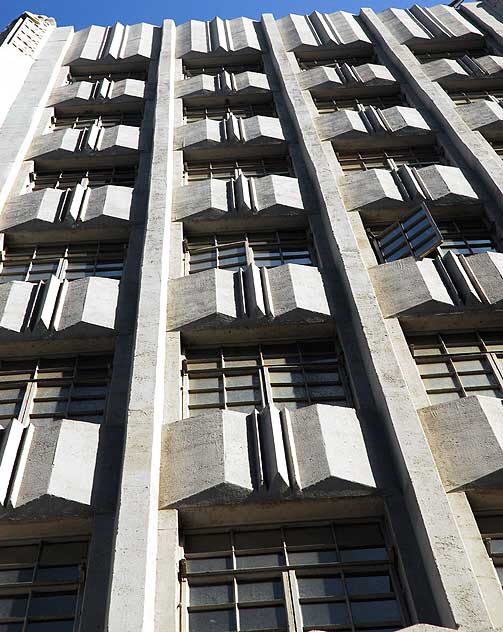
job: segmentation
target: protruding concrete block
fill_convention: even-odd
[[[485,295],[491,305],[503,305],[503,253],[489,252],[483,252],[465,258],[466,263],[482,288]]]
[[[485,100],[478,100],[478,101],[457,107],[457,111],[472,130],[480,132],[485,137],[491,140],[494,140],[503,138],[503,109],[500,104],[493,101]]]
[[[113,330],[115,326],[115,318],[117,306],[119,287],[119,280],[97,277],[86,277],[67,283],[64,292],[64,300],[61,310],[61,315],[55,326],[56,331],[65,331],[72,334],[92,334],[102,329]]]
[[[16,487],[17,491],[11,499],[14,509],[32,503],[37,503],[33,509],[39,513],[43,509],[48,513],[55,509],[60,511],[63,506],[68,511],[77,505],[89,507],[91,503],[100,429],[100,424],[64,419],[59,421],[45,422],[34,421],[28,428],[28,436],[23,449],[24,455],[22,471],[17,473]]]
[[[80,138],[83,134],[83,130],[73,129],[63,129],[42,135],[35,139],[28,153],[27,158],[40,158],[44,157],[59,158],[64,158],[74,154],[78,147]]]
[[[288,51],[310,50],[314,47],[325,45],[335,46],[354,45],[363,46],[372,44],[354,15],[344,11],[339,11],[329,14],[315,11],[308,15],[302,15],[290,14],[277,21],[279,29]]]
[[[199,273],[175,279],[170,282],[171,307],[168,311],[168,329],[182,329],[187,326],[211,326],[228,324],[236,319],[238,315],[234,287],[234,273],[228,270],[210,269]]]
[[[354,69],[359,81],[365,86],[369,87],[378,86],[387,86],[396,84],[397,81],[387,67],[379,64],[368,63],[358,66]]]
[[[305,495],[334,495],[338,493],[358,493],[367,488],[373,490],[376,486],[359,422],[355,410],[351,408],[318,404],[290,412],[300,486]]]
[[[503,483],[503,405],[501,400],[495,398],[479,396],[472,396],[436,404],[419,411],[438,468],[444,484],[448,491],[475,489],[500,489]]]
[[[366,126],[360,112],[348,110],[341,110],[336,112],[319,116],[316,121],[318,132],[322,140],[348,140],[361,138],[369,135],[369,131]]]
[[[138,149],[139,143],[139,137],[140,131],[138,127],[125,125],[119,125],[103,129],[103,135],[99,147],[95,147],[100,153],[110,155],[130,153],[135,154]]]
[[[209,119],[204,119],[199,121],[178,127],[175,131],[175,149],[206,147],[219,145],[222,139],[221,128],[220,122]]]
[[[21,332],[25,324],[29,305],[30,305],[36,286],[31,283],[20,281],[13,281],[6,283],[0,284],[0,330],[12,332]]]
[[[319,271],[316,267],[293,264],[287,264],[266,270],[271,294],[274,317],[282,321],[309,322],[313,320],[319,320],[320,315],[330,315],[330,312],[322,279]]]
[[[247,419],[245,414],[226,410],[215,411],[168,425],[165,429],[163,440],[163,458],[161,468],[160,507],[188,504],[203,504],[219,502],[234,502],[247,498],[254,489],[249,464],[249,453]]]
[[[430,80],[439,82],[458,79],[466,79],[470,76],[464,68],[454,59],[445,58],[436,60],[423,64],[422,68],[426,73]]]
[[[415,108],[400,106],[394,106],[380,111],[380,113],[383,118],[388,131],[395,135],[417,135],[431,132],[431,129],[419,111]]]
[[[101,85],[96,90],[96,82],[90,82],[82,81],[59,87],[54,91],[50,98],[48,105],[68,106],[90,106],[95,103],[101,103],[105,102],[116,103],[120,103],[139,102],[143,101],[145,90],[145,82],[130,78],[114,82],[106,79],[97,82]]]
[[[206,53],[223,54],[238,52],[242,54],[260,51],[261,49],[253,20],[243,17],[227,20],[217,17],[207,22],[192,20],[186,22],[176,27],[176,54],[178,58],[187,58],[196,57]]]
[[[343,195],[347,210],[380,208],[384,205],[388,208],[403,206],[403,197],[391,173],[383,169],[374,169],[366,171],[357,171],[347,174],[343,186]]]
[[[401,316],[413,314],[445,313],[453,310],[454,304],[444,284],[435,267],[433,260],[427,259],[416,261],[412,256],[396,261],[380,265],[370,269],[369,273],[382,311],[385,317]]]
[[[373,64],[364,64],[356,67],[352,67],[345,77],[345,81],[342,80],[335,69],[331,67],[319,66],[308,70],[298,75],[299,82],[302,89],[314,91],[327,90],[334,90],[338,88],[345,88],[351,86],[366,87],[387,86],[396,84],[396,80],[388,69],[384,66]]]
[[[88,203],[81,221],[89,222],[93,221],[93,224],[106,226],[118,223],[128,222],[130,218],[131,204],[133,189],[129,187],[125,187],[114,185],[105,185],[91,190]]]
[[[309,90],[314,88],[321,89],[330,89],[336,87],[342,86],[343,82],[334,68],[326,66],[318,66],[299,74],[298,77],[299,83],[302,89]]]
[[[263,93],[272,91],[266,74],[250,71],[244,71],[246,72],[238,73],[233,75],[235,90],[236,93]]]
[[[503,75],[503,56],[488,55],[476,59],[478,64],[482,68],[485,73],[491,77],[499,77]]]
[[[460,168],[437,164],[417,169],[416,173],[424,184],[428,193],[428,198],[439,204],[472,203],[478,201],[478,197],[463,173]]]
[[[215,179],[210,179],[193,182],[176,189],[174,197],[174,215],[177,220],[185,219],[198,220],[216,219],[227,214],[237,213],[247,215],[258,213],[262,215],[297,215],[304,212],[304,206],[297,178],[275,175],[270,175],[258,178],[246,178],[242,176],[242,182],[229,183]],[[242,190],[238,191],[239,186]]]
[[[43,228],[54,223],[63,192],[61,189],[43,189],[38,191],[20,196],[16,196],[10,199],[0,214],[0,230],[3,231],[14,228],[20,229],[22,227]]]

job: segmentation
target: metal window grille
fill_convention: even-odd
[[[268,343],[252,346],[228,346],[199,349],[195,348],[187,349],[183,366],[185,392],[188,396],[186,409],[190,416],[217,409],[229,409],[241,412],[251,412],[268,404],[291,409],[318,403],[349,405],[351,400],[348,381],[345,373],[342,353],[335,339],[301,341],[297,343]]]
[[[358,170],[381,169],[392,170],[402,165],[406,165],[418,168],[435,164],[443,164],[444,158],[436,145],[423,147],[412,147],[396,149],[352,152],[336,152],[337,157],[343,171],[347,172]]]
[[[217,120],[217,121],[224,120],[229,114],[233,114],[237,117],[242,118],[247,118],[259,115],[274,117],[278,117],[273,99],[264,103],[248,104],[235,105],[229,104],[208,107],[184,105],[184,111],[185,123],[191,123],[206,119]]]
[[[491,516],[476,516],[477,523],[486,547],[488,553],[494,565],[499,580],[503,589],[503,515],[493,515]]]
[[[449,91],[449,95],[456,105],[461,105],[476,102],[482,100],[491,100],[499,103],[503,101],[503,90],[479,90],[477,91]]]
[[[338,67],[342,64],[347,64],[351,66],[358,66],[369,63],[379,63],[376,55],[372,53],[373,54],[367,54],[360,56],[350,56],[346,57],[342,56],[338,57],[304,58],[298,56],[297,59],[299,66],[301,70],[308,70],[319,66],[332,67]]]
[[[409,619],[400,597],[402,591],[391,548],[386,542],[381,523],[377,521],[338,523],[332,521],[267,525],[254,529],[244,527],[215,531],[186,531],[183,535],[185,558],[181,564],[182,632],[207,632],[211,623],[217,630],[244,631],[293,632],[316,629],[354,631],[372,630],[386,632],[403,627]]]
[[[105,128],[121,125],[126,125],[138,127],[141,126],[143,115],[142,111],[135,111],[131,112],[126,112],[110,114],[105,114],[85,113],[73,115],[56,115],[53,119],[52,125],[54,129],[62,129],[66,128],[83,129],[91,126],[97,124]]]
[[[311,237],[304,229],[296,231],[279,231],[259,233],[252,233],[199,235],[189,236],[184,242],[186,269],[190,274],[217,267],[234,271],[253,262],[258,266],[267,267],[273,267],[288,263],[295,263],[305,265],[316,265],[316,257]]]
[[[479,217],[467,219],[458,217],[447,219],[435,219],[429,214],[429,220],[432,226],[430,234],[440,234],[440,241],[436,247],[427,240],[421,241],[421,236],[426,236],[424,232],[418,235],[414,233],[410,238],[414,243],[414,251],[404,243],[405,248],[401,250],[395,247],[400,239],[400,232],[398,233],[397,240],[393,241],[393,228],[401,223],[397,222],[391,225],[373,225],[366,228],[377,256],[380,262],[389,261],[408,256],[424,257],[442,255],[449,251],[467,256],[483,252],[501,250],[494,229],[484,217]],[[414,218],[415,212],[409,217],[400,224],[406,224],[410,218]],[[417,221],[421,218],[416,216],[416,226],[420,227]],[[382,235],[390,237],[386,239],[381,239]],[[406,235],[401,236],[407,241]]]
[[[41,540],[26,540],[15,542],[2,542],[0,546],[0,628],[10,632],[72,632],[77,628],[82,602],[86,573],[88,542],[86,537],[75,537]]]
[[[67,80],[69,84],[82,81],[95,82],[104,79],[108,79],[112,81],[118,81],[129,78],[143,81],[147,81],[147,71],[145,70],[128,71],[100,72],[87,73],[81,72],[76,69],[69,72]]]
[[[360,111],[363,107],[372,106],[381,109],[397,106],[406,106],[407,102],[403,94],[398,93],[390,95],[374,95],[366,97],[338,98],[334,97],[329,99],[325,97],[321,98],[314,97],[315,103],[320,114],[324,114],[344,110]]]
[[[294,175],[290,157],[285,155],[255,158],[246,158],[235,160],[219,160],[187,161],[184,166],[185,180],[189,182],[211,178],[227,180],[231,180],[237,177],[238,170],[241,170],[246,177],[259,177],[272,174],[287,176],[292,176]]]
[[[458,60],[466,56],[477,59],[476,58],[492,54],[486,46],[482,46],[476,48],[452,50],[436,51],[413,51],[417,59],[422,63],[428,63],[428,62],[440,59],[453,59]]]
[[[0,283],[16,280],[34,282],[48,280],[52,274],[61,279],[72,280],[89,276],[97,276],[117,279],[121,279],[127,250],[127,242],[104,242],[99,242],[60,244],[40,244],[6,247],[3,254],[3,260],[0,264]]]
[[[70,169],[59,171],[51,171],[37,170],[33,173],[30,185],[30,189],[34,191],[46,188],[55,188],[64,189],[73,187],[80,184],[89,188],[95,188],[109,184],[132,187],[134,186],[137,170],[137,165],[127,165],[129,166],[85,170],[79,169]]]
[[[264,71],[261,57],[247,62],[231,62],[231,61],[220,64],[213,65],[199,64],[191,64],[185,63],[183,68],[184,78],[190,78],[202,74],[214,76],[223,72],[227,72],[236,74],[248,71],[261,73]]]
[[[412,335],[408,337],[408,342],[430,400],[432,404],[473,395],[479,395],[499,398],[503,398],[503,332],[474,331],[465,333],[441,333],[429,335]]]
[[[51,420],[64,418],[95,422],[103,421],[106,406],[108,387],[111,376],[113,355],[82,355],[70,357],[55,357],[0,359],[0,419],[5,421],[17,418],[22,421],[37,420]]]

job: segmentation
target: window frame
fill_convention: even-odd
[[[373,169],[385,169],[391,171],[395,170],[402,165],[407,165],[413,168],[420,168],[437,164],[446,164],[446,157],[441,147],[435,144],[430,145],[413,147],[413,146],[391,149],[362,150],[350,152],[346,151],[336,151],[336,157],[344,173],[351,173],[357,171],[365,171]]]
[[[201,63],[191,63],[183,62],[182,69],[184,79],[189,79],[203,74],[211,76],[216,76],[224,72],[232,74],[239,74],[245,72],[255,72],[263,74],[264,70],[263,59],[261,55],[252,60],[243,60],[228,58],[222,63],[212,64],[210,61],[210,65],[205,64],[203,59]]]
[[[247,177],[262,177],[266,175],[282,175],[288,177],[295,177],[295,174],[292,161],[289,154],[280,154],[277,156],[266,156],[254,157],[232,160],[219,159],[215,160],[210,159],[204,160],[185,160],[183,177],[185,185],[192,182],[210,179],[217,179],[227,181],[231,181],[237,179],[241,173]],[[205,172],[201,171],[204,166]]]
[[[273,97],[272,99],[264,102],[240,104],[225,103],[220,105],[207,106],[201,105],[196,106],[184,103],[183,108],[183,112],[184,124],[189,124],[203,120],[210,120],[221,121],[226,119],[228,115],[232,114],[238,118],[249,118],[257,115],[278,118],[278,114]]]
[[[218,604],[191,605],[189,601],[189,586],[232,585],[232,598],[219,606],[223,609],[234,612],[235,630],[251,629],[239,626],[239,613],[241,609],[274,606],[282,606],[285,617],[286,627],[268,629],[289,632],[301,632],[305,630],[364,630],[366,626],[399,625],[400,629],[411,622],[397,560],[397,553],[383,519],[377,516],[363,519],[301,521],[238,526],[214,529],[188,529],[181,532],[181,545],[185,555],[180,564],[181,632],[189,632],[189,613],[214,611],[218,608]],[[359,550],[357,546],[340,548],[337,529],[360,526],[378,528],[382,538],[382,545],[376,545],[386,553],[384,559],[344,560],[340,550]],[[395,600],[401,621],[353,621],[352,604],[361,602]],[[347,623],[302,624],[302,605],[333,604],[338,603],[346,605]],[[239,584],[257,581],[279,582],[283,589],[282,596],[272,600],[257,599],[240,603],[238,591]],[[193,536],[215,535],[228,536],[232,549],[200,553],[187,553],[186,538]],[[369,577],[388,576],[391,591],[378,593],[350,593],[347,577]],[[334,595],[326,594],[301,596],[298,579],[334,578],[340,582],[341,591]],[[333,543],[317,544],[288,544],[288,530],[311,529],[330,529]],[[235,535],[264,533],[271,529],[281,534],[281,543],[270,547],[248,548],[236,547]],[[190,572],[190,560],[224,556],[232,561],[231,568],[201,572]],[[279,555],[277,564],[258,566],[238,566],[237,557],[275,554]],[[289,560],[289,554],[324,552],[334,552],[334,559],[323,562],[306,562]]]
[[[349,110],[354,111],[360,111],[367,107],[371,106],[382,110],[391,107],[399,106],[410,107],[404,94],[401,92],[392,94],[380,94],[350,97],[344,96],[319,97],[313,96],[314,102],[320,115]]]
[[[32,192],[48,188],[52,188],[63,190],[72,188],[79,184],[86,188],[96,188],[109,185],[124,186],[134,188],[138,171],[138,167],[137,162],[123,166],[109,167],[104,167],[100,169],[74,169],[52,170],[43,171],[36,168],[30,175],[28,186],[28,191]]]
[[[126,125],[136,127],[141,127],[143,116],[143,110],[133,110],[111,113],[82,112],[71,114],[54,114],[51,119],[51,129],[54,131],[65,129],[85,129],[97,125],[104,128],[108,128],[120,125]]]
[[[303,407],[318,403],[350,407],[354,405],[354,399],[343,351],[335,335],[322,339],[318,338],[298,341],[286,340],[246,344],[186,347],[182,353],[182,404],[183,418],[224,410],[243,412],[250,414],[268,405],[273,405],[279,408],[289,408],[288,403],[307,402]],[[264,359],[264,353],[278,345],[286,346],[294,350],[290,355],[297,354],[294,362],[273,364]],[[318,343],[330,344],[334,347],[329,359],[303,358],[301,345]],[[274,389],[286,388],[298,386],[305,392],[303,397],[288,395],[275,396]],[[217,394],[218,402],[194,403],[190,395],[207,394]],[[302,382],[282,381],[274,376],[282,373],[301,374]],[[335,393],[328,396],[312,396],[311,389],[327,387],[335,387]],[[229,394],[241,391],[253,392],[253,399],[229,400]],[[210,380],[217,379],[217,386],[205,385],[196,389],[190,379]],[[229,377],[252,377],[251,383],[228,385]],[[216,364],[215,367],[190,368],[191,364],[199,365]],[[240,349],[244,349],[244,355],[228,355]],[[204,352],[211,354],[204,356],[190,357],[191,353],[200,354]],[[310,380],[310,373],[317,375],[318,379]],[[330,377],[318,378],[324,373]],[[226,366],[226,361],[232,363]]]

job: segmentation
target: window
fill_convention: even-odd
[[[491,53],[486,46],[481,46],[475,48],[446,51],[430,51],[418,52],[414,51],[416,58],[422,63],[427,63],[431,61],[442,59],[454,59],[459,62],[466,56],[472,59],[481,57],[486,55],[490,55]]]
[[[381,169],[392,170],[402,165],[419,168],[435,164],[443,164],[443,157],[436,145],[422,147],[420,146],[396,149],[353,152],[336,152],[337,157],[343,171],[347,172],[356,170]]]
[[[277,156],[258,158],[250,158],[234,160],[216,160],[194,161],[187,161],[184,168],[185,172],[185,177],[187,181],[193,181],[211,178],[227,180],[235,179],[239,175],[237,170],[241,170],[246,177],[259,177],[272,174],[287,176],[293,175],[293,170],[289,156],[283,155]]]
[[[370,63],[378,63],[376,55],[372,53],[360,56],[344,57],[344,56],[320,58],[303,58],[300,56],[296,57],[301,70],[306,70],[320,66],[333,67],[339,70],[342,64],[347,64],[351,66],[358,66]]]
[[[278,117],[273,100],[262,103],[238,105],[226,104],[219,106],[204,107],[202,106],[184,106],[184,115],[186,124],[206,119],[221,121],[225,119],[229,114],[233,114],[237,117],[242,118],[249,118],[258,115],[273,117]]]
[[[0,546],[0,630],[7,632],[74,632],[79,617],[82,601],[85,579],[88,542],[86,538],[79,537],[70,539],[30,540],[16,542],[3,542]]]
[[[488,251],[498,251],[500,247],[496,239],[495,231],[485,217],[467,218],[457,217],[449,219],[434,219],[425,206],[403,220],[389,225],[373,225],[366,228],[377,256],[380,262],[388,262],[409,256],[420,257],[442,255],[449,251],[467,256]]]
[[[126,125],[138,127],[141,125],[143,114],[141,111],[126,112],[111,114],[101,114],[86,113],[75,115],[57,115],[52,118],[52,125],[55,130],[67,128],[82,129],[97,124],[105,128],[112,127],[118,125]]]
[[[342,353],[334,339],[300,341],[296,343],[267,343],[250,346],[229,346],[206,348],[190,348],[186,350],[183,366],[184,382],[187,390],[189,417],[216,409],[229,409],[241,412],[252,412],[255,408],[260,409],[269,403],[281,408],[297,408],[317,403],[348,405],[350,401],[349,387],[345,373]]]
[[[186,268],[190,274],[215,267],[228,269],[234,271],[254,261],[257,266],[268,267],[273,267],[288,263],[294,263],[306,265],[316,265],[316,258],[311,238],[305,230],[283,231],[211,235],[198,235],[190,236],[184,241]]]
[[[441,333],[429,335],[412,335],[408,337],[408,342],[430,400],[432,404],[473,395],[503,398],[503,332],[492,332],[483,331],[463,333]]]
[[[461,105],[476,102],[482,100],[489,100],[499,102],[503,100],[503,90],[493,90],[489,91],[485,90],[481,90],[477,91],[448,91],[449,95],[456,105]]]
[[[62,279],[72,280],[89,276],[97,276],[120,279],[123,270],[127,246],[127,242],[96,242],[84,243],[80,242],[67,244],[37,244],[21,246],[7,246],[3,254],[3,262],[0,275],[0,283],[17,280],[35,282],[49,279],[51,275],[55,275]]]
[[[503,158],[503,141],[489,141],[491,145],[500,158]]]
[[[185,531],[184,536],[185,560],[181,567],[182,597],[188,609],[188,631],[182,627],[183,632],[228,632],[241,631],[296,632],[300,630],[325,630],[389,632],[403,627],[408,619],[399,598],[401,591],[396,571],[379,522],[334,523],[326,522],[263,526],[254,529],[242,527],[224,531]]]
[[[183,66],[184,77],[188,78],[203,74],[214,76],[223,72],[227,72],[236,74],[248,71],[263,73],[263,66],[261,57],[258,57],[250,61],[230,61],[218,64],[201,64],[185,62]]]
[[[64,189],[74,187],[79,184],[89,188],[95,188],[110,184],[130,187],[134,187],[137,169],[136,165],[131,165],[127,166],[85,170],[79,169],[68,169],[61,171],[52,171],[36,170],[33,174],[30,189],[34,191],[46,188],[55,188]]]
[[[373,106],[380,109],[384,109],[395,106],[407,106],[406,98],[400,93],[389,95],[376,95],[365,97],[341,98],[320,98],[314,97],[315,103],[320,114],[330,113],[342,110],[349,110],[358,111],[367,106]]]
[[[491,558],[503,589],[503,516],[499,515],[493,516],[477,516],[476,518],[481,534],[486,546],[488,554]]]
[[[85,355],[69,357],[14,358],[0,359],[0,419],[5,421],[20,418],[51,420],[65,418],[102,423],[105,411],[108,387],[111,376],[113,356],[108,354],[99,356]]]
[[[93,82],[102,80],[103,79],[107,79],[111,81],[118,81],[129,78],[143,81],[147,81],[147,70],[142,70],[130,71],[98,72],[87,73],[74,69],[69,72],[67,79],[68,83],[73,83],[83,81]]]

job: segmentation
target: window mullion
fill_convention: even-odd
[[[295,601],[292,592],[290,577],[290,573],[294,571],[283,571],[282,574],[283,589],[285,602],[285,608],[288,630],[288,632],[302,632],[301,619],[297,614],[298,610],[300,614],[300,605],[295,603]]]

